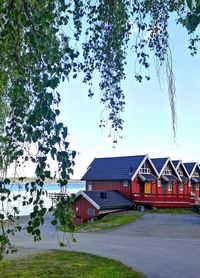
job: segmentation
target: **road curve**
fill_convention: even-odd
[[[133,223],[117,229],[107,231],[86,233],[77,233],[75,236],[78,242],[74,243],[69,242],[68,250],[78,251],[82,251],[111,258],[116,259],[129,266],[143,273],[149,278],[196,278],[200,277],[200,215],[179,215],[145,214],[142,218]],[[54,229],[50,224],[50,217],[48,217],[46,222],[42,228],[42,233],[43,241],[34,243],[31,237],[24,231],[16,235],[12,240],[13,244],[19,247],[23,247],[23,251],[28,254],[28,250],[35,250],[35,252],[41,252],[44,250],[52,250],[59,249],[64,250],[58,246],[58,236]],[[59,236],[62,237],[62,232]]]

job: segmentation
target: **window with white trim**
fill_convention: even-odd
[[[163,175],[172,175],[172,170],[168,167],[170,166],[166,166],[163,172]]]
[[[199,177],[199,171],[198,173],[197,168],[193,173],[192,177]]]
[[[140,169],[140,173],[143,174],[150,174],[151,173],[150,168],[147,162],[146,161]]]
[[[181,168],[180,167],[177,171],[179,175],[179,176],[183,176],[183,172]]]
[[[179,184],[180,191],[181,190],[185,189],[184,188],[184,186],[182,182]]]
[[[162,180],[158,180],[157,183],[158,187],[161,187],[162,186],[161,181]]]
[[[172,191],[172,182],[168,182],[168,191]]]
[[[92,191],[92,185],[90,184],[88,184],[88,191]]]
[[[128,187],[128,180],[124,180],[123,183],[123,187]]]

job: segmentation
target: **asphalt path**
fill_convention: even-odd
[[[68,235],[68,250],[81,251],[116,259],[129,266],[143,273],[150,278],[200,278],[200,215],[185,215],[163,214],[145,214],[143,217],[132,223],[117,229],[98,232],[82,233],[75,233],[76,243],[72,243],[70,239],[70,235]],[[42,228],[42,241],[34,243],[30,235],[24,231],[15,235],[12,240],[13,244],[19,247],[19,253],[15,256],[26,255],[36,252],[42,252],[45,250],[64,250],[58,246],[58,238],[62,239],[63,233],[58,234],[50,224],[51,217],[49,216]],[[23,218],[24,226],[27,219]]]

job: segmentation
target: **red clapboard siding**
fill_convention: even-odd
[[[73,205],[73,209],[77,217],[78,217],[82,218],[84,222],[88,219],[90,218],[94,218],[98,216],[99,215],[99,211],[90,203],[84,198],[81,195],[80,197],[76,199]],[[88,208],[91,208],[95,210],[95,214],[94,216],[90,216],[87,214]],[[78,207],[78,211],[77,209]]]
[[[129,180],[128,185],[129,186],[125,187],[123,185],[123,181],[86,181],[86,192],[88,189],[88,185],[92,185],[92,190],[116,190],[120,192],[123,195],[130,200],[131,200],[131,185],[130,187],[131,182]]]

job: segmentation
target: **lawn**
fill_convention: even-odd
[[[197,212],[192,208],[160,208],[158,209],[154,209],[146,211],[149,213],[163,213],[178,214],[194,214]]]
[[[101,257],[79,252],[59,251],[53,251],[31,256],[26,259],[7,260],[0,262],[0,277],[3,278],[67,278],[111,278],[142,278],[146,277],[142,274],[137,272],[117,261],[106,258]]]
[[[138,212],[129,211],[124,213],[109,214],[106,216],[105,216],[99,220],[97,220],[92,223],[88,223],[78,226],[75,228],[75,232],[81,232],[94,231],[106,229],[111,229],[119,227],[123,225],[131,223],[135,221],[139,218],[144,215],[144,213]],[[66,227],[61,226],[59,230],[64,232],[68,232],[67,231]]]

